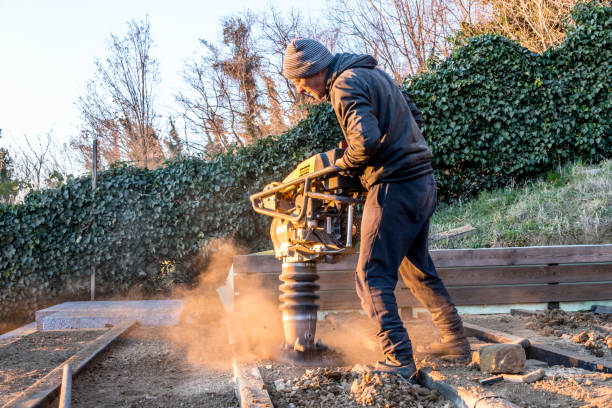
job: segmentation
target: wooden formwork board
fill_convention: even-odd
[[[419,383],[424,386],[430,389],[439,391],[445,398],[449,400],[458,408],[519,408],[519,406],[507,400],[502,397],[491,394],[475,394],[465,389],[455,387],[447,382],[435,379],[431,374],[424,370],[420,370],[418,376]]]
[[[74,355],[54,369],[48,374],[33,384],[2,407],[5,408],[30,408],[39,407],[48,402],[57,395],[62,383],[63,366],[67,364],[71,364],[73,375],[77,374],[81,371],[97,356],[106,349],[123,334],[125,333],[136,325],[136,321],[126,321],[114,327],[99,337],[88,344]]]
[[[266,389],[258,367],[256,365],[243,363],[238,361],[234,358],[233,364],[234,376],[236,383],[236,393],[239,400],[241,408],[273,408],[273,405]]]

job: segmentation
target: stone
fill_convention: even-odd
[[[542,369],[538,369],[522,376],[522,382],[527,383],[529,383],[541,380],[545,375],[545,371]]]
[[[282,378],[274,381],[274,384],[276,391],[281,392],[285,390],[285,384]]]
[[[518,344],[511,344],[503,343],[501,344],[494,344],[482,347],[478,353],[479,355],[478,360],[481,371],[494,374],[500,373],[517,374],[522,372],[526,361],[526,357],[525,352],[522,346]]]
[[[576,343],[582,343],[586,342],[589,338],[589,337],[586,331],[582,331],[582,332],[578,334],[573,337],[573,341]]]

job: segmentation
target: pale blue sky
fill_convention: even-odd
[[[304,14],[319,17],[327,0],[203,0],[199,1],[121,0],[90,1],[84,0],[0,0],[0,126],[3,136],[0,140],[0,146],[21,145],[24,133],[34,138],[52,129],[59,142],[66,142],[77,130],[79,115],[74,103],[84,92],[85,84],[95,73],[94,58],[104,58],[108,53],[106,43],[111,32],[121,36],[127,31],[126,21],[133,19],[141,20],[148,14],[155,46],[152,53],[159,59],[162,84],[158,92],[161,112],[173,102],[172,93],[182,85],[178,73],[186,60],[200,52],[199,38],[215,41],[219,38],[221,18],[247,9],[260,10],[271,4],[282,10],[289,10],[292,6]]]

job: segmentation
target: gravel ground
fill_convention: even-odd
[[[351,367],[332,367],[308,369],[268,362],[263,364],[262,375],[275,407],[281,408],[314,407],[396,407],[449,408],[454,406],[437,392],[418,385],[411,385],[394,375],[382,374],[372,374],[364,371],[364,366],[358,365]]]
[[[417,363],[426,369],[434,379],[447,382],[458,388],[463,388],[476,395],[487,393],[500,396],[522,407],[547,408],[571,408],[576,407],[607,408],[612,407],[612,375],[592,372],[586,370],[556,366],[545,368],[546,375],[544,379],[529,384],[504,381],[488,386],[481,386],[477,381],[492,376],[481,372],[478,368],[468,364],[429,358],[424,358]],[[525,373],[541,367],[534,364],[538,361],[529,360]]]

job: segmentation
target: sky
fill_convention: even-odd
[[[0,0],[0,128],[2,132],[0,147],[23,146],[25,134],[31,139],[37,139],[52,130],[56,143],[64,143],[78,133],[79,113],[75,103],[84,92],[87,81],[94,78],[96,58],[103,59],[108,55],[107,43],[111,32],[121,37],[127,32],[127,20],[143,20],[148,14],[154,46],[151,53],[158,59],[161,82],[158,92],[159,112],[173,109],[174,101],[172,96],[183,84],[178,74],[185,62],[201,52],[200,38],[215,42],[220,38],[222,17],[242,12],[247,9],[262,10],[272,4],[280,10],[298,9],[306,16],[320,16],[327,0],[199,0],[176,0],[172,2],[155,0],[107,0],[103,1],[77,0]]]

